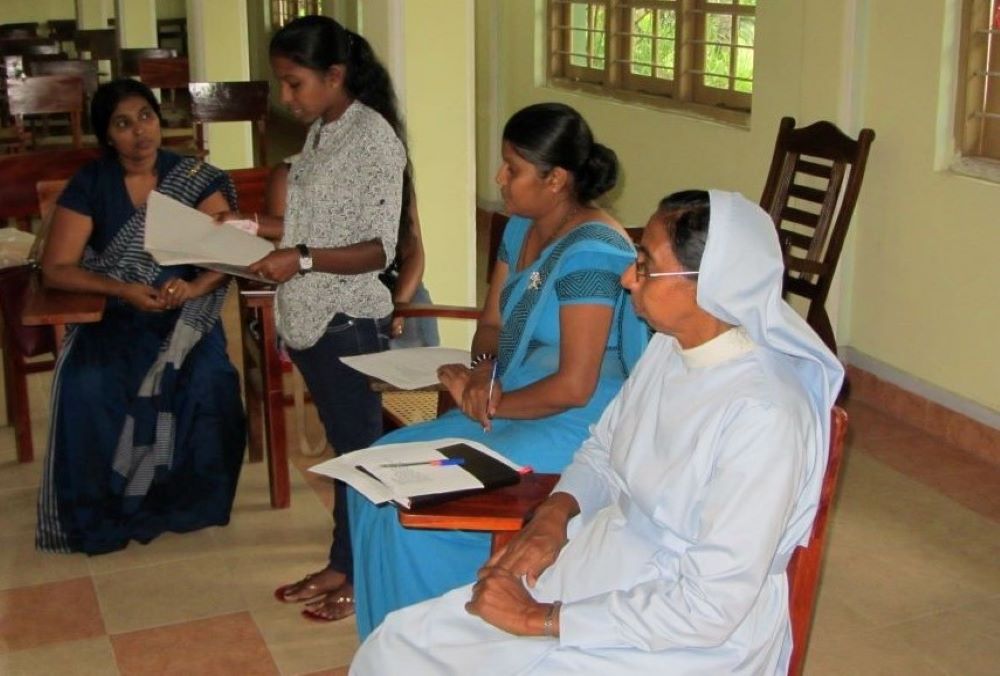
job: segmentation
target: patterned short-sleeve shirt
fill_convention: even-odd
[[[318,119],[310,128],[303,148],[290,169],[282,248],[304,243],[311,248],[335,248],[379,239],[386,255],[386,262],[392,262],[395,252],[402,198],[402,177],[406,161],[405,149],[392,128],[379,113],[355,100],[337,120],[324,124]],[[393,309],[390,292],[378,279],[379,270],[355,275],[342,275],[319,272],[297,275],[279,287],[276,298],[276,320],[279,334],[293,349],[305,349],[318,341],[332,317],[339,312],[356,317],[377,318],[390,314]]]

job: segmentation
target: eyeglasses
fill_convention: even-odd
[[[679,276],[697,276],[700,271],[686,271],[664,272],[652,272],[648,271],[646,261],[637,259],[634,264],[635,277],[637,282],[644,278],[668,277]]]

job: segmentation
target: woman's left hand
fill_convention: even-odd
[[[174,309],[179,307],[188,300],[197,296],[198,294],[193,284],[181,278],[172,278],[163,283],[158,291],[159,298],[165,305],[165,309]]]
[[[478,616],[493,626],[518,636],[534,636],[543,635],[544,618],[548,610],[548,606],[535,601],[518,578],[508,571],[497,567],[489,567],[481,570],[478,582],[472,586],[472,599],[466,603],[465,608],[470,614]]]
[[[404,330],[405,318],[403,317],[393,316],[391,324],[391,330],[390,337],[394,339],[401,336]]]
[[[249,271],[275,283],[283,283],[295,276],[300,271],[300,254],[295,248],[285,248],[270,253],[265,257],[249,266]]]

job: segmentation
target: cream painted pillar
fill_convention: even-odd
[[[158,39],[156,23],[156,0],[116,0],[116,23],[118,30],[119,44],[121,48],[154,48],[158,46]]]
[[[426,259],[424,282],[436,302],[448,304],[475,304],[475,197],[475,144],[474,3],[468,0],[437,0],[432,3],[405,3],[400,0],[370,0],[361,4],[360,27],[391,72],[406,119],[410,154],[414,170]],[[468,347],[474,327],[467,321],[441,321],[442,343],[457,347]]]
[[[192,82],[249,81],[249,47],[247,5],[246,0],[187,0],[187,14],[189,37],[189,56]],[[251,123],[239,122],[206,124],[206,140],[210,153],[208,161],[217,167],[231,169],[254,166]]]
[[[81,30],[102,29],[108,28],[107,20],[115,16],[115,0],[76,0],[76,9],[77,25]]]

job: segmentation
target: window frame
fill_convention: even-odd
[[[272,29],[276,31],[281,28],[295,18],[306,15],[318,15],[323,14],[323,0],[270,0],[270,16]]]
[[[546,25],[547,74],[549,83],[554,86],[664,108],[684,110],[721,121],[744,125],[748,123],[752,110],[752,94],[733,90],[738,33],[734,30],[730,61],[730,89],[711,88],[703,83],[705,54],[698,46],[705,44],[705,20],[699,20],[709,13],[731,14],[736,27],[737,16],[756,16],[756,5],[742,5],[739,0],[713,3],[705,0],[547,0]],[[631,73],[631,11],[644,8],[675,11],[674,78],[667,79]],[[604,8],[605,59],[603,70],[570,64],[573,4]],[[756,50],[756,39],[750,48]]]
[[[958,64],[958,86],[956,95],[955,134],[956,149],[963,161],[986,161],[1000,164],[1000,0],[963,0],[960,45]]]

